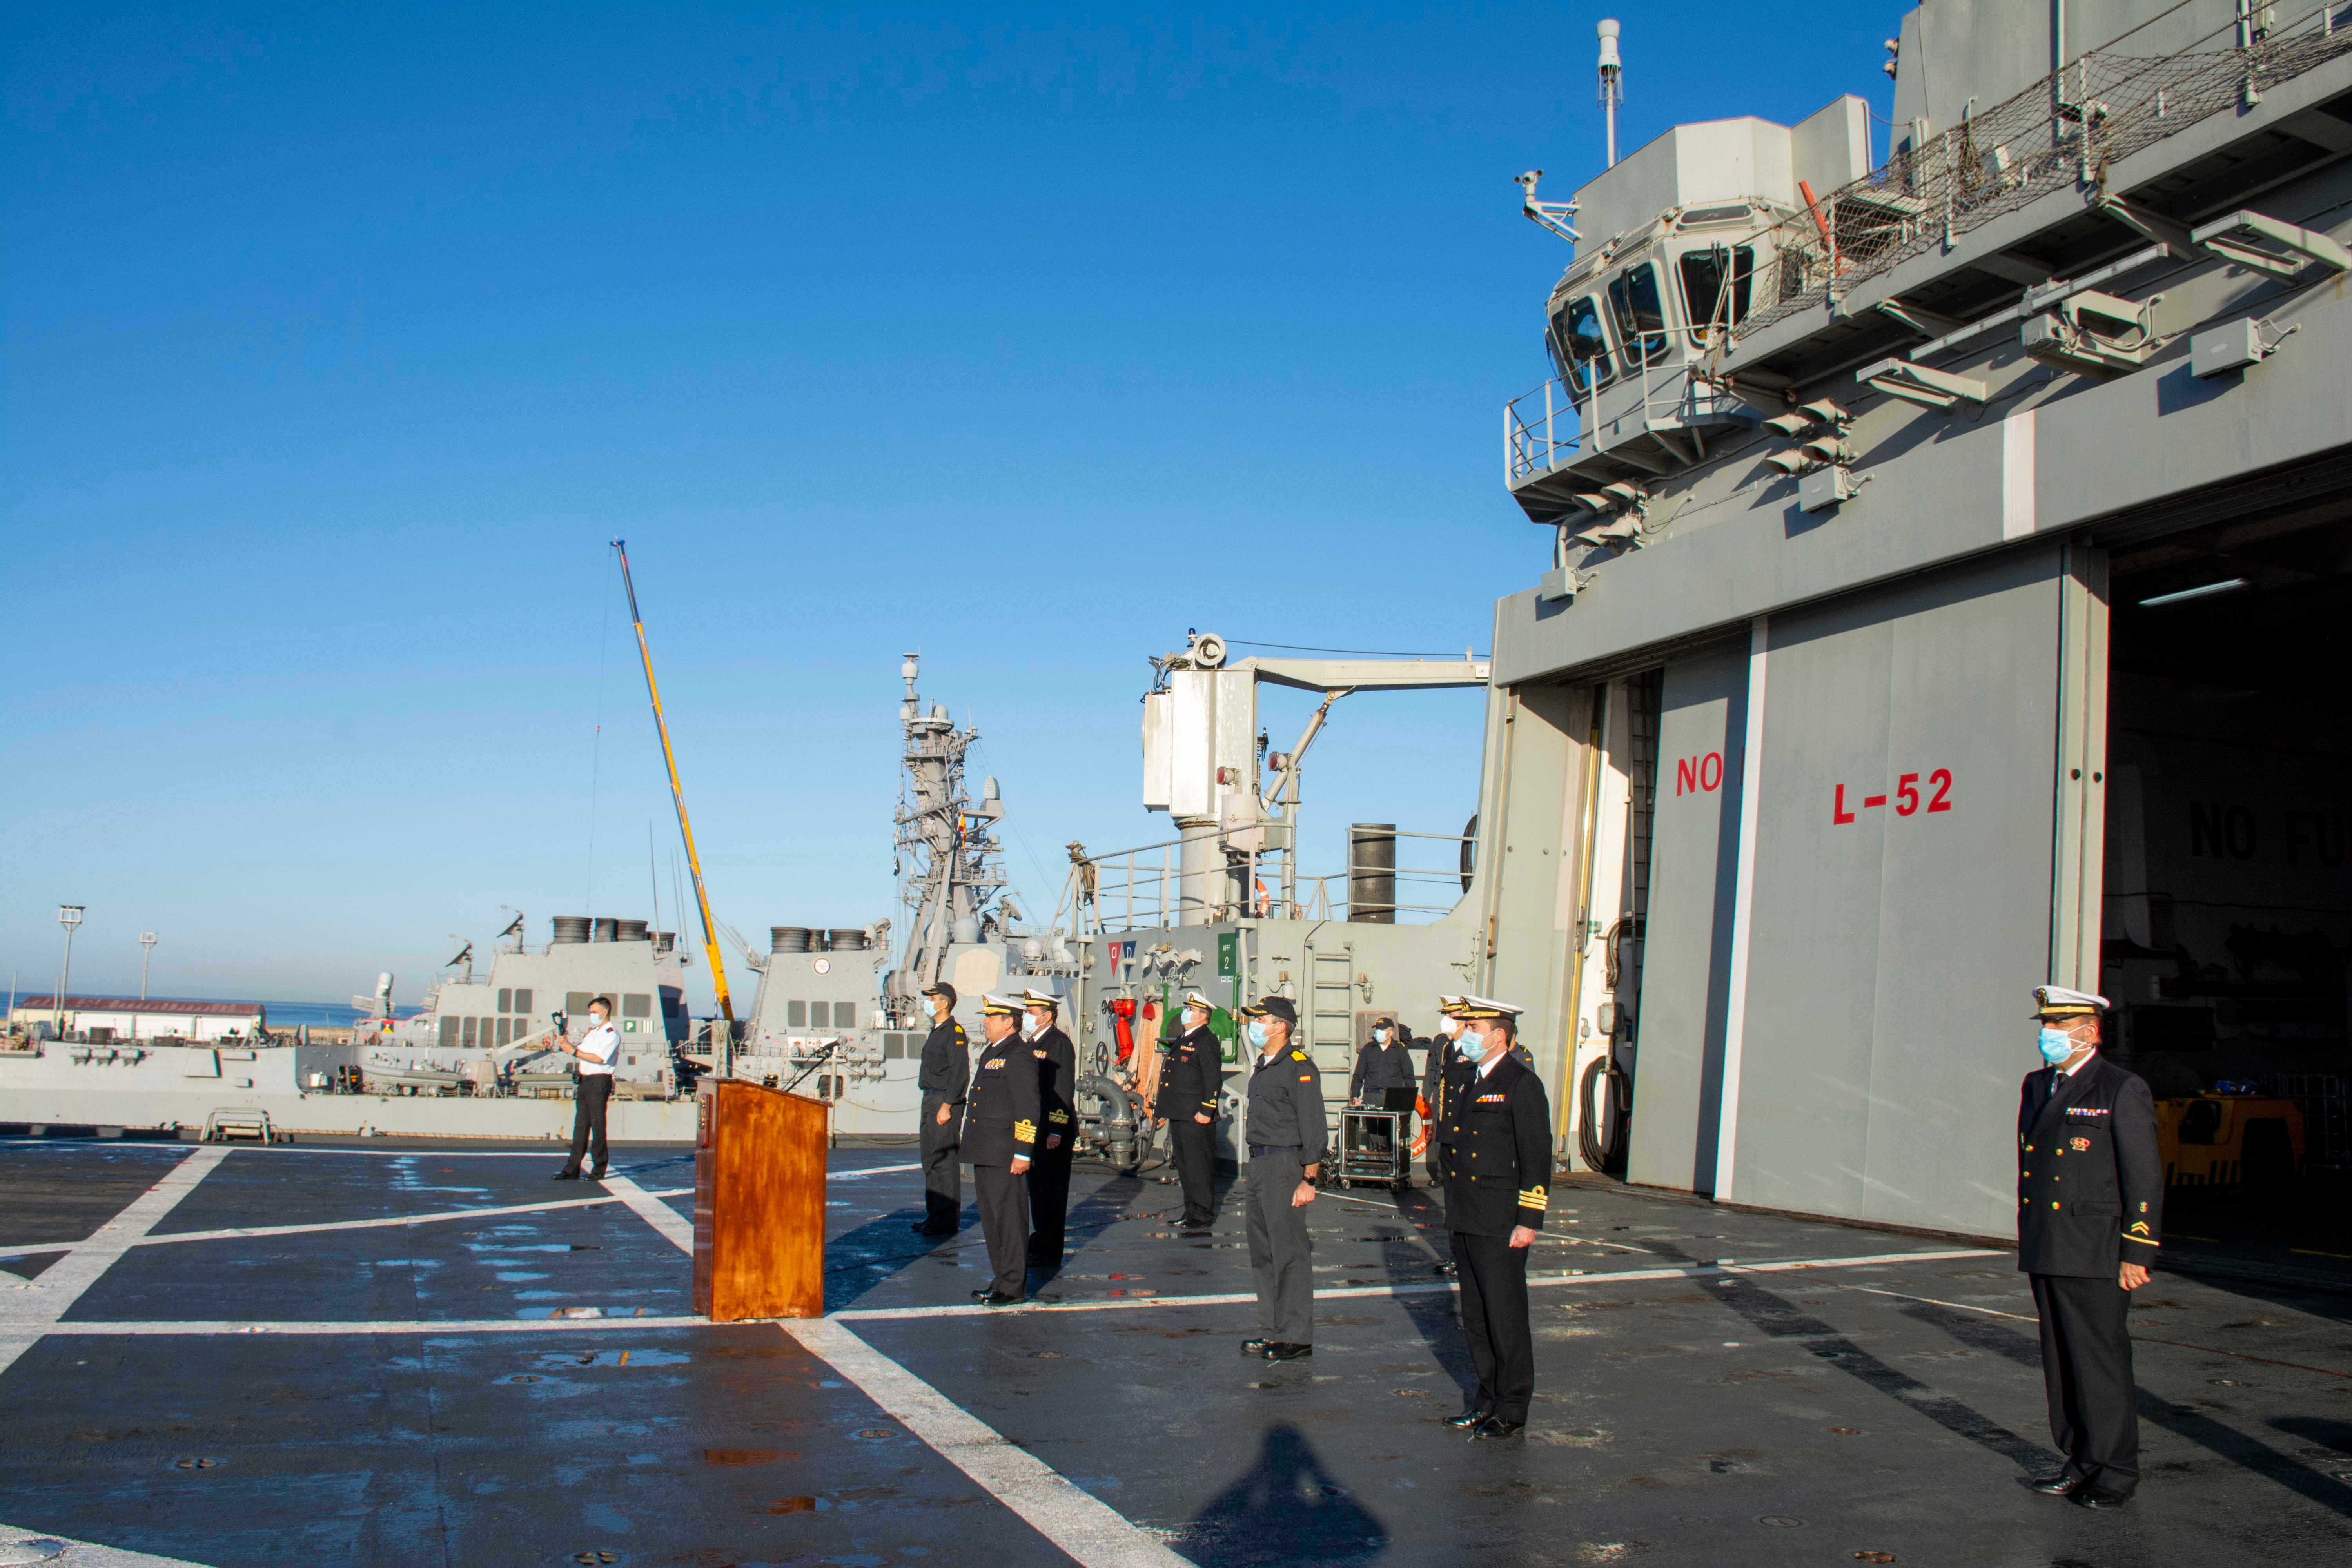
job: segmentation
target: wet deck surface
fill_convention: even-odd
[[[968,1305],[985,1272],[977,1226],[937,1246],[912,1236],[920,1181],[899,1151],[838,1152],[829,1200],[832,1321],[1110,1509],[1110,1534],[1032,1524],[910,1427],[908,1412],[772,1324],[688,1325],[688,1260],[621,1197],[548,1179],[547,1155],[377,1147],[238,1150],[208,1170],[0,1373],[0,1516],[10,1527],[226,1568],[290,1563],[483,1564],[1046,1563],[1169,1551],[1196,1564],[1697,1563],[2138,1565],[2345,1560],[2352,1540],[2352,1295],[2272,1281],[2162,1273],[2134,1302],[2147,1480],[2130,1510],[2102,1516],[2025,1492],[2021,1479],[2051,1468],[2030,1297],[2010,1258],[1932,1240],[1724,1210],[1598,1184],[1563,1185],[1535,1265],[1539,1395],[1526,1439],[1473,1446],[1444,1428],[1468,1373],[1450,1293],[1431,1271],[1444,1237],[1425,1194],[1330,1194],[1314,1205],[1320,1306],[1315,1357],[1274,1367],[1235,1354],[1255,1324],[1236,1192],[1205,1237],[1173,1229],[1174,1187],[1081,1169],[1074,1184],[1071,1258],[1030,1310],[989,1314]],[[20,1290],[191,1154],[185,1146],[45,1141],[0,1143],[0,1295]],[[629,1150],[614,1167],[683,1215],[692,1167],[677,1150]]]

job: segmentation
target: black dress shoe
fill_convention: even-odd
[[[2130,1500],[2131,1494],[2098,1486],[2087,1486],[2073,1494],[2073,1500],[2081,1506],[2092,1509],[2116,1509],[2125,1506]]]
[[[2029,1483],[2030,1489],[2039,1494],[2064,1497],[2071,1497],[2086,1484],[2084,1479],[2070,1472],[2062,1472],[2035,1479]]]
[[[990,1307],[999,1307],[1020,1304],[1025,1300],[1025,1297],[1018,1294],[1008,1294],[991,1291],[983,1295],[982,1300],[983,1304]]]
[[[1277,1342],[1268,1344],[1261,1353],[1264,1359],[1270,1361],[1289,1361],[1309,1357],[1314,1352],[1310,1343]]]
[[[586,1179],[593,1181],[604,1181],[607,1173],[605,1168],[601,1165],[589,1171],[586,1174]]]
[[[1502,1439],[1518,1436],[1524,1429],[1525,1422],[1507,1421],[1496,1415],[1490,1415],[1471,1429],[1471,1436],[1476,1440]]]
[[[1449,1260],[1436,1264],[1433,1272],[1441,1277],[1450,1279],[1455,1278],[1457,1274],[1457,1266]]]
[[[1491,1413],[1484,1410],[1472,1409],[1444,1419],[1444,1424],[1452,1428],[1460,1429],[1473,1428],[1486,1421]]]
[[[989,1288],[975,1289],[970,1292],[971,1299],[976,1301],[984,1301],[994,1292]]]
[[[914,1223],[909,1228],[916,1234],[931,1237],[944,1237],[956,1234],[956,1226],[935,1226],[926,1221]]]
[[[561,1181],[571,1180],[575,1181],[581,1179],[581,1173],[578,1170],[566,1168],[554,1173],[552,1179]]]
[[[1274,1342],[1262,1338],[1254,1338],[1243,1342],[1240,1347],[1241,1353],[1250,1356],[1261,1356]]]

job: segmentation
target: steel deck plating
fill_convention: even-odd
[[[1026,1308],[987,1312],[967,1300],[984,1268],[976,1227],[936,1247],[913,1237],[920,1176],[894,1151],[835,1155],[826,1320],[711,1326],[688,1312],[687,1154],[631,1152],[603,1190],[551,1188],[544,1150],[216,1147],[52,1141],[0,1144],[1,1562],[711,1564],[994,1562],[1150,1564],[1696,1562],[2163,1564],[2331,1557],[2352,1542],[2352,1374],[2342,1293],[2167,1274],[2135,1301],[2147,1480],[2127,1514],[2092,1516],[2018,1484],[2057,1462],[2047,1451],[2032,1304],[2010,1256],[1948,1242],[1725,1209],[1599,1183],[1562,1184],[1538,1258],[1538,1412],[1523,1441],[1474,1446],[1443,1428],[1468,1373],[1428,1196],[1327,1194],[1313,1209],[1321,1309],[1315,1357],[1274,1368],[1234,1353],[1255,1322],[1236,1203],[1206,1237],[1175,1232],[1173,1187],[1082,1170],[1074,1196],[1071,1259]]]

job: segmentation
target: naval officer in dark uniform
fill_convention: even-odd
[[[1256,1289],[1260,1335],[1243,1343],[1244,1352],[1276,1362],[1311,1355],[1313,1318],[1312,1246],[1303,1209],[1317,1197],[1315,1184],[1327,1147],[1328,1131],[1318,1069],[1307,1053],[1290,1046],[1297,1014],[1291,999],[1271,994],[1245,1011],[1248,1038],[1254,1049],[1244,1137],[1250,1160],[1246,1178],[1248,1246]]]
[[[984,994],[982,1026],[986,1043],[973,1065],[961,1156],[973,1166],[977,1204],[993,1273],[991,1285],[971,1294],[991,1306],[1014,1304],[1026,1298],[1025,1247],[1030,1226],[1025,1180],[1038,1139],[1039,1101],[1034,1056],[1019,1034],[1020,1002],[1011,997]]]
[[[1442,1190],[1445,1180],[1442,1164],[1443,1146],[1434,1133],[1444,1118],[1444,1072],[1457,1058],[1456,1040],[1462,1023],[1454,1012],[1463,998],[1442,993],[1439,998],[1439,1025],[1428,1044],[1418,1108],[1426,1134],[1425,1164],[1433,1186]],[[1449,1264],[1440,1271],[1451,1271]]]
[[[1444,1150],[1446,1212],[1464,1329],[1479,1382],[1465,1410],[1446,1422],[1481,1440],[1513,1436],[1524,1429],[1533,1392],[1534,1374],[1527,1277],[1530,1246],[1543,1225],[1552,1169],[1551,1115],[1542,1080],[1516,1050],[1518,1007],[1481,998],[1460,998],[1462,1057],[1447,1075],[1444,1118],[1437,1136]]]
[[[2020,1269],[2028,1272],[2040,1319],[2042,1358],[2053,1437],[2067,1461],[2060,1473],[2032,1482],[2033,1489],[2095,1508],[2119,1507],[2132,1496],[2138,1480],[2138,1435],[2127,1311],[2130,1292],[2145,1283],[2160,1242],[2164,1179],[2151,1090],[2142,1079],[2098,1057],[2103,997],[2053,985],[2035,989],[2041,1053],[2047,1065],[2023,1079],[2018,1126]]]
[[[1021,997],[1029,1016],[1027,1036],[1037,1068],[1044,1141],[1027,1177],[1033,1230],[1027,1245],[1029,1261],[1048,1268],[1058,1267],[1064,1258],[1068,1195],[1075,1147],[1076,1058],[1074,1043],[1055,1024],[1060,997],[1031,987]]]
[[[1374,1019],[1369,1040],[1360,1047],[1350,1082],[1349,1105],[1381,1109],[1385,1103],[1386,1091],[1391,1088],[1415,1089],[1415,1077],[1409,1050],[1397,1037],[1395,1020],[1386,1016]]]
[[[1183,1195],[1182,1226],[1194,1227],[1209,1226],[1213,1218],[1214,1121],[1222,1081],[1222,1041],[1209,1026],[1213,1005],[1206,997],[1195,990],[1185,996],[1182,1020],[1186,1031],[1170,1045],[1161,1066],[1154,1113],[1169,1125],[1171,1149]]]
[[[1410,1094],[1416,1090],[1416,1079],[1410,1053],[1392,1017],[1383,1016],[1373,1019],[1369,1039],[1361,1046],[1350,1080],[1348,1106],[1386,1110],[1391,1089],[1402,1089]],[[1396,1122],[1396,1135],[1401,1141],[1411,1138],[1411,1113],[1408,1110]],[[1409,1159],[1399,1167],[1408,1172],[1392,1182],[1392,1190],[1402,1194],[1410,1186]]]
[[[926,1190],[926,1218],[912,1227],[919,1234],[934,1237],[952,1236],[960,1227],[961,1189],[959,1147],[971,1073],[969,1043],[964,1029],[951,1016],[958,996],[953,985],[940,981],[921,992],[934,1020],[921,1050],[918,1079],[920,1100],[919,1140]]]

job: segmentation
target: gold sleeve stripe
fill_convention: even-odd
[[[1034,1142],[1035,1136],[1035,1127],[1034,1123],[1025,1120],[1015,1121],[1013,1130],[1015,1141],[1023,1142]]]
[[[2122,1239],[2153,1247],[2160,1247],[2159,1243],[2146,1237],[2127,1235],[2123,1236]]]
[[[1543,1188],[1532,1188],[1520,1191],[1518,1197],[1518,1206],[1539,1209],[1548,1207],[1548,1190]]]

